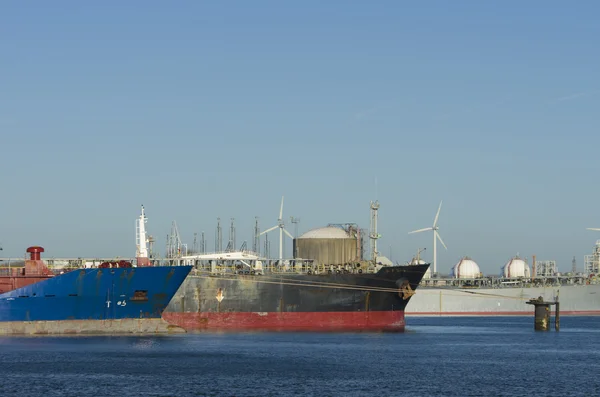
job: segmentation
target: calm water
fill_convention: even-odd
[[[536,333],[532,329],[532,318],[408,318],[407,332],[400,334],[314,334],[292,333],[192,334],[161,337],[51,337],[0,338],[0,396],[349,396],[599,396],[600,389],[600,317],[562,317],[561,332]]]

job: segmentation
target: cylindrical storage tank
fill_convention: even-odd
[[[453,267],[451,273],[451,277],[460,279],[464,279],[479,278],[481,275],[480,269],[476,262],[468,257],[464,257]]]
[[[357,260],[357,238],[351,236],[342,228],[331,226],[310,230],[294,240],[294,252],[296,258],[310,259],[314,260],[316,264],[333,265],[343,265]]]
[[[530,268],[528,264],[522,259],[518,257],[514,257],[509,260],[502,269],[501,275],[505,278],[527,278],[531,276]]]

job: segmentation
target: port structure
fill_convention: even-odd
[[[220,217],[218,217],[217,220],[217,224],[215,238],[215,251],[217,252],[221,252],[222,250],[222,230],[220,221]]]
[[[229,241],[227,246],[225,250],[227,252],[231,252],[235,251],[236,243],[236,236],[235,219],[231,217],[231,221],[229,233]]]
[[[176,258],[183,255],[187,255],[187,245],[182,243],[180,235],[176,221],[173,220],[170,233],[167,237],[167,241],[166,252],[165,256],[168,258]]]
[[[257,253],[260,253],[260,235],[259,218],[257,215],[255,218],[254,234],[253,241],[253,251]]]
[[[552,260],[536,260],[534,270],[534,278],[547,277],[551,277],[557,274],[557,268],[556,261]]]
[[[600,240],[597,240],[593,249],[593,253],[589,255],[585,255],[584,260],[584,274],[592,274],[596,275],[600,274]]]

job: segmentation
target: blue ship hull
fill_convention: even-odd
[[[162,313],[192,268],[191,266],[159,267],[111,268],[78,269],[40,281],[30,285],[0,294],[0,324],[18,322],[57,322],[64,321],[81,324],[81,320],[103,320],[160,319]]]

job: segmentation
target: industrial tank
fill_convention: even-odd
[[[505,265],[502,269],[502,276],[506,278],[519,278],[523,277],[527,278],[531,276],[531,272],[528,264],[522,259],[518,257],[511,258]]]
[[[358,240],[358,236],[354,233],[350,233],[341,227],[331,226],[324,227],[310,230],[294,240],[294,252],[296,258],[309,259],[314,260],[316,264],[331,265],[341,265],[357,261],[360,255]]]
[[[464,257],[452,268],[451,275],[452,278],[466,279],[477,278],[481,276],[480,268],[475,261],[468,257]]]

